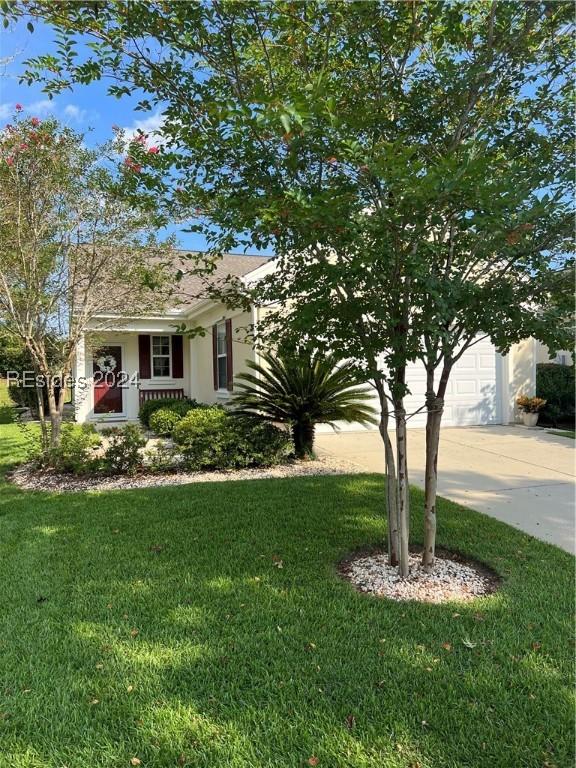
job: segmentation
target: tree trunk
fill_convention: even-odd
[[[398,542],[398,512],[397,483],[395,461],[392,443],[389,432],[389,411],[383,385],[381,381],[376,380],[376,388],[379,396],[381,413],[380,412],[379,430],[384,446],[385,460],[386,494],[388,557],[388,564],[395,567],[398,563],[398,553],[399,549]]]
[[[295,454],[299,459],[308,458],[313,455],[313,451],[315,432],[315,427],[314,423],[306,422],[298,422],[293,425],[292,430]]]
[[[409,574],[409,491],[407,457],[407,444],[406,413],[403,402],[403,398],[396,398],[394,402],[396,426],[397,470],[398,525],[399,533],[398,563],[400,578],[406,578]]]
[[[43,454],[45,454],[49,447],[50,443],[50,437],[48,430],[44,405],[44,390],[38,383],[39,370],[35,367],[35,386],[38,409],[38,418],[40,422],[41,440],[41,449]]]
[[[48,387],[48,398],[50,421],[51,428],[50,431],[50,448],[53,449],[58,447],[60,443],[60,438],[62,418],[62,413],[60,407],[60,401],[63,401],[64,395],[63,391],[61,390],[58,397],[56,397],[54,382],[51,380]]]
[[[425,496],[424,507],[424,543],[422,559],[423,566],[429,570],[433,567],[435,558],[436,522],[437,468],[441,420],[444,402],[442,398],[433,397],[428,406],[426,430]]]
[[[422,565],[427,570],[432,570],[435,559],[435,549],[437,525],[436,511],[438,465],[438,459],[441,423],[444,405],[444,398],[452,366],[452,363],[446,363],[442,372],[437,392],[434,391],[433,370],[428,371],[428,378],[426,400],[427,411],[426,434],[425,494],[424,511],[424,542],[422,558]]]

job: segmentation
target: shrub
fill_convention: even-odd
[[[61,430],[61,440],[59,446],[50,450],[45,458],[48,464],[60,472],[79,474],[83,474],[93,471],[95,467],[95,460],[92,452],[101,445],[101,439],[92,424],[81,424],[63,423]]]
[[[146,466],[152,473],[165,472],[173,472],[178,470],[184,468],[184,460],[180,449],[172,445],[169,445],[161,440],[158,444],[146,451]]]
[[[575,417],[575,404],[574,400],[575,382],[575,365],[567,366],[551,363],[537,364],[536,387],[537,396],[545,399],[547,403],[541,414],[541,421],[551,423],[555,426],[561,424],[574,426]]]
[[[270,424],[257,419],[236,416],[218,407],[209,407],[192,410],[174,427],[173,438],[181,448],[187,467],[194,470],[205,469],[226,469],[246,467],[267,466],[278,463],[287,455],[290,440],[287,433]]]
[[[114,474],[124,474],[133,475],[142,465],[142,457],[139,450],[145,446],[147,442],[137,425],[129,424],[122,428],[113,428],[101,431],[110,439],[103,457],[103,466],[105,470]]]
[[[33,415],[37,415],[38,408],[37,393],[35,388],[25,387],[11,382],[8,387],[8,392],[11,399],[15,405],[19,407],[28,408],[32,411]]]
[[[151,414],[149,421],[150,428],[155,434],[163,436],[171,434],[176,424],[182,419],[185,414],[179,413],[171,408],[160,408]]]
[[[154,400],[147,400],[141,406],[139,412],[139,418],[142,425],[146,428],[150,428],[150,418],[153,413],[160,409],[170,408],[170,410],[183,416],[193,409],[199,407],[199,405],[196,400],[187,398],[180,399],[176,398],[162,398]]]

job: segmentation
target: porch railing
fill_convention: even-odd
[[[167,398],[180,399],[185,398],[185,394],[183,389],[148,389],[139,391],[139,399],[140,405],[149,400],[155,400]]]

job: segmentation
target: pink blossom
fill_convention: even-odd
[[[148,154],[157,154],[159,151],[158,147],[153,146],[148,149]]]
[[[28,144],[24,143],[22,143],[19,145],[19,149],[21,150],[25,150],[28,149]]]
[[[18,103],[15,104],[15,109],[17,112],[21,112],[23,109],[23,108],[22,104]]]
[[[136,142],[142,145],[146,143],[147,137],[147,135],[143,134],[139,134],[135,139]]]
[[[6,163],[10,166],[12,166],[14,163],[14,159],[12,156],[8,156],[10,157],[6,158]]]
[[[40,123],[41,122],[39,118],[35,117],[33,117],[30,122],[34,126],[38,126]]]
[[[128,157],[124,159],[124,164],[128,169],[138,173],[141,171],[141,165],[135,162],[132,157]]]

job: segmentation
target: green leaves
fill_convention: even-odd
[[[439,364],[478,332],[487,333],[503,350],[523,332],[543,333],[547,311],[545,287],[552,261],[564,264],[567,247],[567,202],[572,196],[572,108],[565,76],[573,64],[569,4],[556,4],[552,12],[542,13],[537,4],[521,9],[514,3],[363,3],[312,5],[259,4],[135,5],[99,4],[97,14],[72,4],[28,3],[25,11],[57,30],[57,52],[28,62],[27,78],[43,81],[49,93],[114,75],[109,93],[119,99],[142,91],[138,109],[163,113],[164,150],[150,161],[137,158],[142,171],[127,178],[122,192],[135,204],[158,208],[205,237],[214,253],[237,248],[274,248],[278,270],[250,296],[261,303],[290,302],[290,335],[315,333],[326,344],[373,370],[381,356],[393,367],[416,357]],[[282,324],[272,311],[261,332],[281,336]],[[10,13],[24,16],[23,7],[10,5]]]

